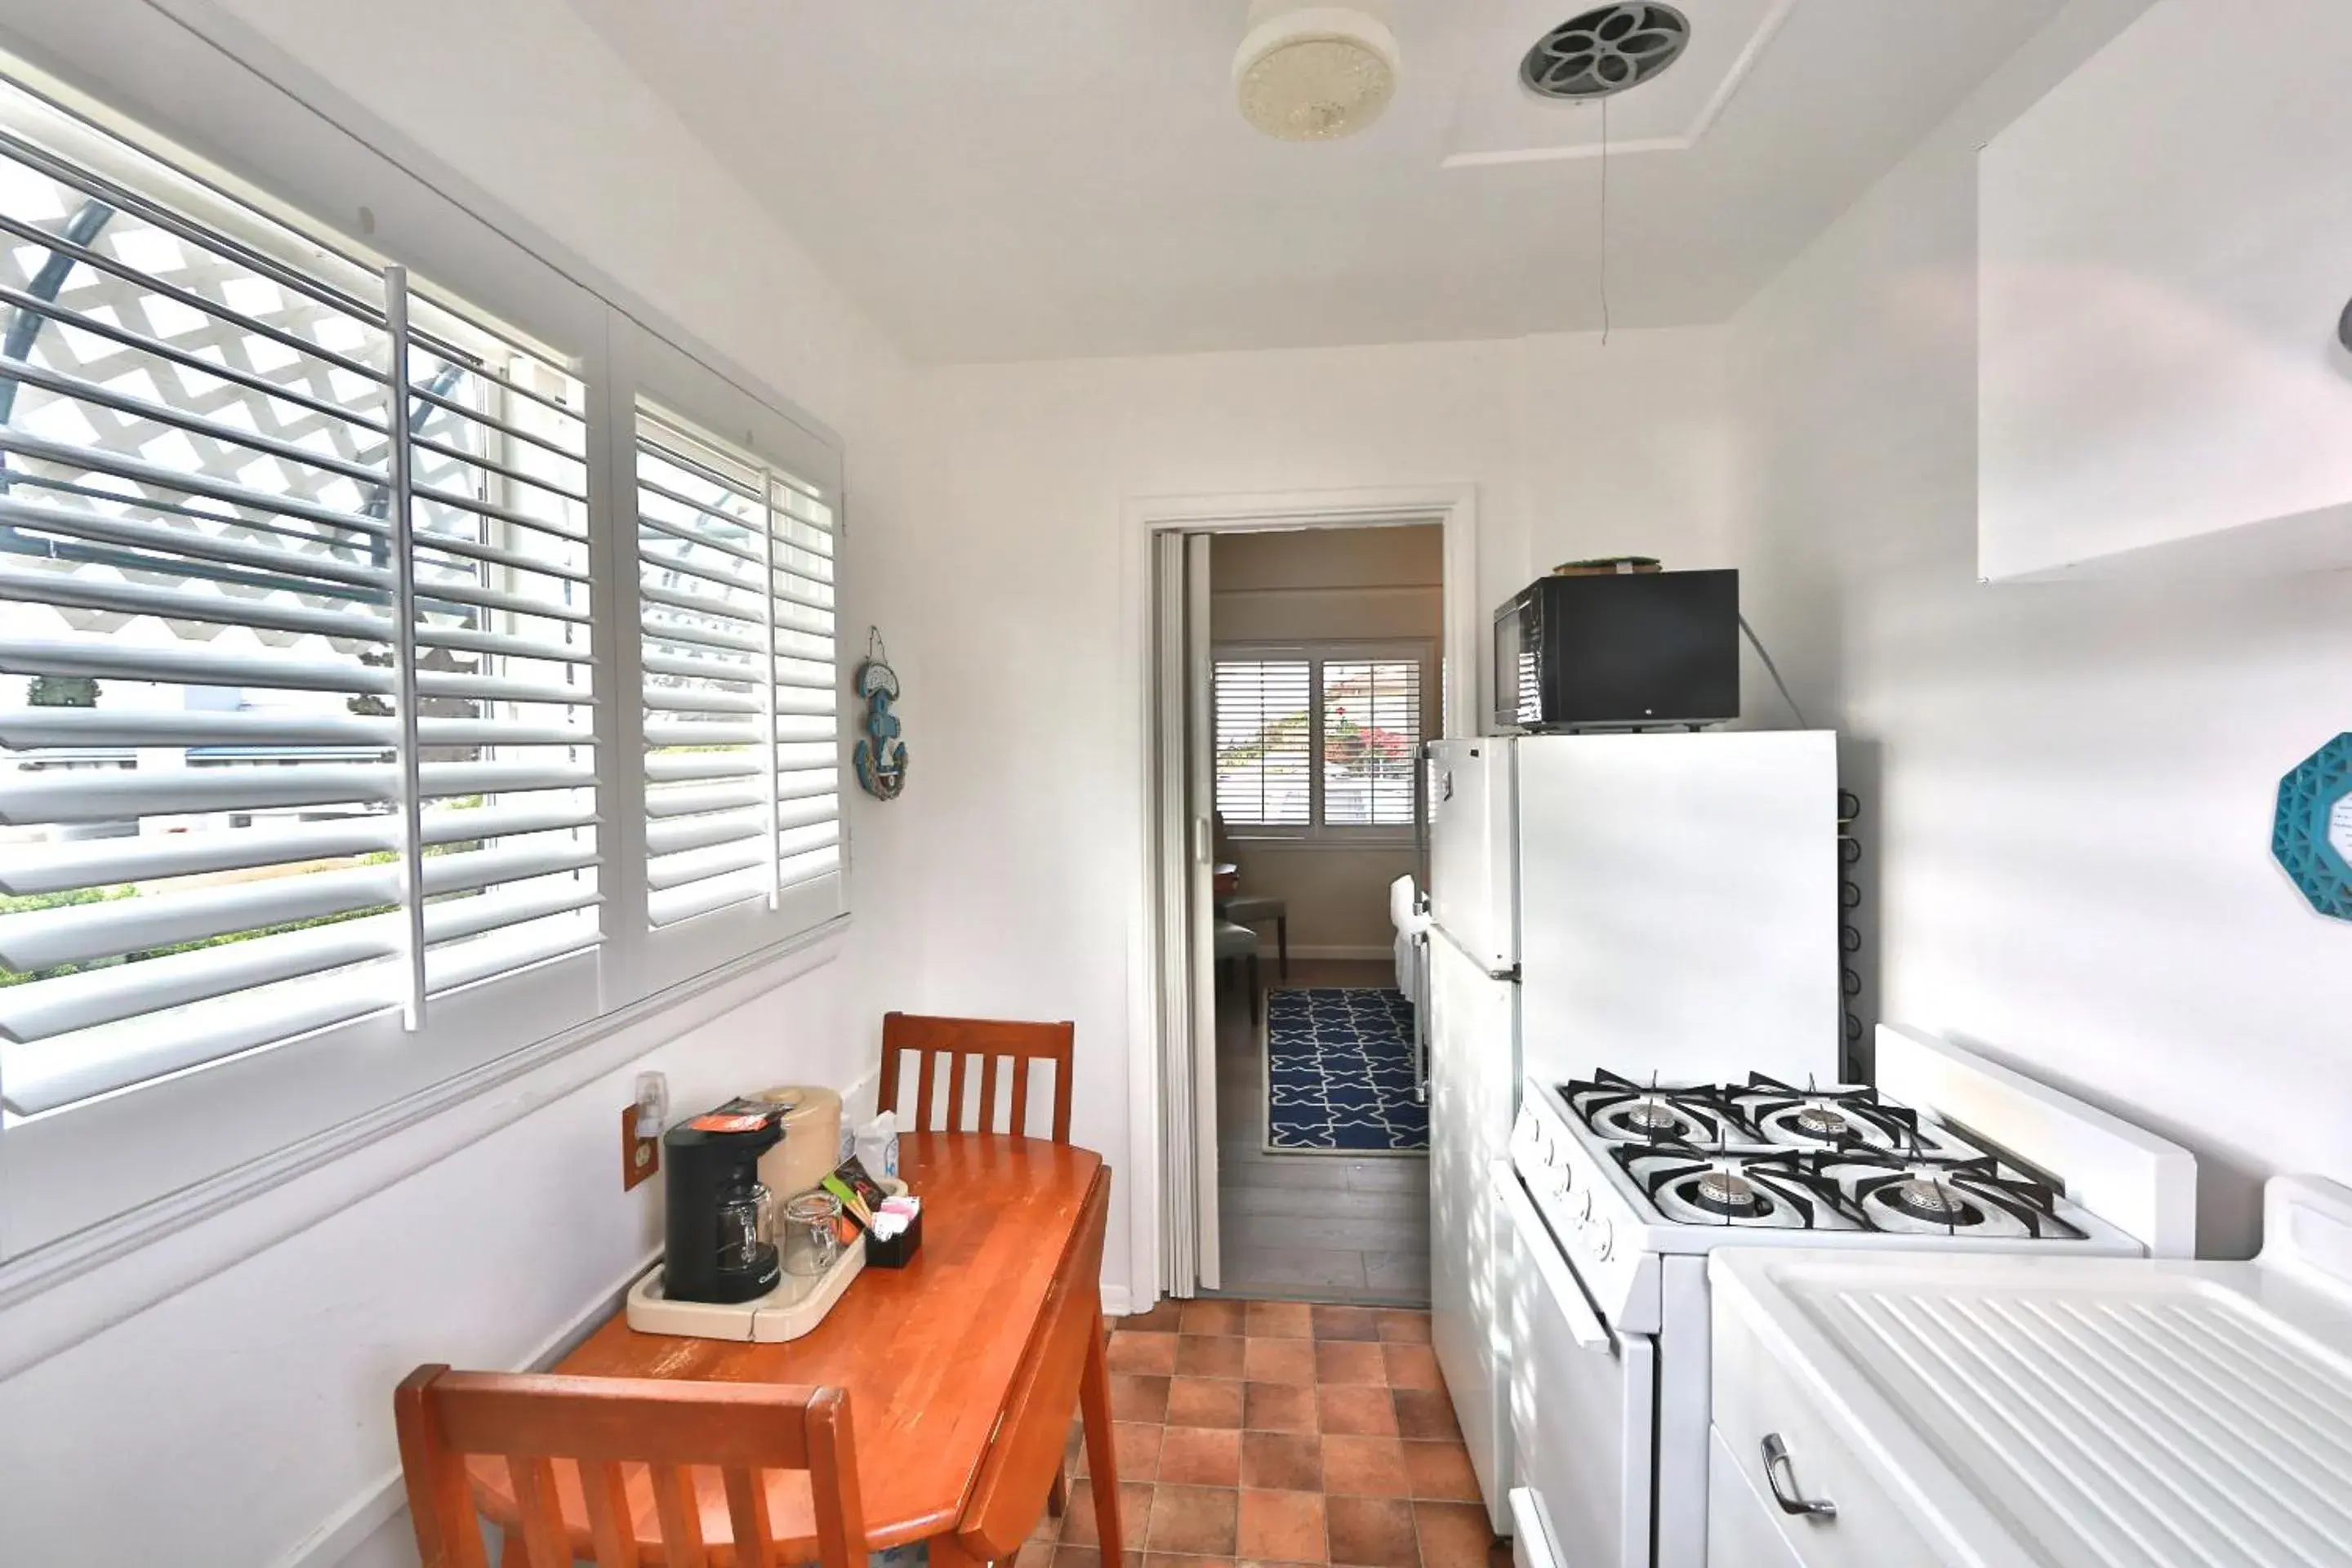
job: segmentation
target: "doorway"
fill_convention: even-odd
[[[1400,952],[1391,892],[1398,878],[1420,883],[1421,743],[1444,733],[1467,665],[1453,654],[1463,630],[1448,569],[1466,556],[1466,516],[1429,513],[1203,521],[1158,531],[1153,558],[1154,816],[1163,1286],[1169,1292],[1421,1306],[1430,1298],[1426,1064],[1413,1026],[1417,963]]]

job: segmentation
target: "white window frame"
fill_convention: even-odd
[[[14,15],[0,36],[0,62],[16,80],[134,140],[152,136],[180,166],[347,250],[410,268],[423,286],[554,350],[589,386],[588,480],[592,547],[603,576],[594,671],[604,942],[600,949],[435,997],[422,1031],[404,1031],[398,1013],[375,1016],[0,1126],[0,1300],[53,1285],[185,1221],[297,1177],[544,1061],[578,1050],[647,1014],[835,937],[847,922],[850,834],[845,813],[837,895],[826,908],[778,910],[725,945],[657,959],[644,927],[641,729],[635,705],[634,407],[641,389],[821,489],[846,541],[839,437],[635,295],[522,221],[231,18],[184,18],[146,0],[86,0]]]
[[[1323,669],[1327,662],[1411,661],[1419,667],[1419,729],[1423,744],[1436,734],[1441,710],[1437,687],[1440,672],[1440,645],[1430,639],[1235,640],[1213,643],[1211,650],[1212,682],[1218,662],[1301,658],[1308,663],[1309,763],[1310,797],[1309,822],[1304,826],[1222,823],[1225,836],[1234,842],[1260,847],[1345,848],[1410,846],[1417,841],[1412,824],[1374,826],[1325,822]],[[1414,774],[1415,815],[1425,810],[1425,783],[1418,767]]]

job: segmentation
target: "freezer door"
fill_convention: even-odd
[[[1836,1080],[1840,1059],[1835,736],[1828,731],[1542,736],[1517,742],[1524,1056],[1528,1073],[1557,1082],[1604,1067],[1627,1076],[1738,1080],[1755,1069],[1794,1082]]]
[[[1518,962],[1512,848],[1514,837],[1512,739],[1481,738],[1437,742],[1430,746],[1428,792],[1431,804],[1430,893],[1433,921],[1443,938],[1455,943],[1480,967],[1499,975]]]
[[[1493,978],[1442,940],[1429,944],[1427,1015],[1431,1045],[1431,1217],[1433,1341],[1479,1486],[1498,1534],[1509,1530],[1506,1500],[1512,1470],[1509,1415],[1505,1400],[1508,1347],[1501,1315],[1507,1287],[1501,1272],[1506,1250],[1490,1185],[1490,1166],[1506,1158],[1515,1108],[1517,986]]]

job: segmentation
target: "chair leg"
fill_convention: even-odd
[[[1262,1000],[1259,956],[1253,951],[1246,957],[1246,981],[1249,995],[1251,1025],[1255,1027],[1259,1023]]]
[[[1056,1518],[1061,1517],[1066,1510],[1069,1493],[1066,1471],[1057,1468],[1048,1496],[1047,1506],[1048,1513]]]
[[[1287,923],[1286,915],[1276,919],[1279,969],[1280,978],[1286,983],[1288,976],[1287,942]]]

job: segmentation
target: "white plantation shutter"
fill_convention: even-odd
[[[1214,789],[1217,811],[1226,826],[1305,827],[1312,824],[1312,710],[1309,660],[1291,658],[1221,658],[1214,660],[1213,676],[1215,743]]]
[[[26,1115],[389,1008],[416,1014],[421,995],[594,944],[594,787],[586,734],[589,648],[581,386],[553,366],[420,300],[406,397],[414,502],[404,517],[393,434],[394,308],[383,279],[209,194],[191,217],[188,183],[117,146],[109,157],[138,190],[8,134],[0,144],[0,1093],[9,1112]]]
[[[1320,745],[1324,825],[1338,826],[1412,826],[1414,817],[1423,714],[1420,664],[1407,659],[1325,659],[1319,665]]]
[[[814,926],[842,909],[834,511],[815,489],[667,415],[640,411],[637,450],[639,586],[645,741],[646,918],[657,931],[696,921],[687,942],[706,942],[699,919],[727,911],[745,941]]]

